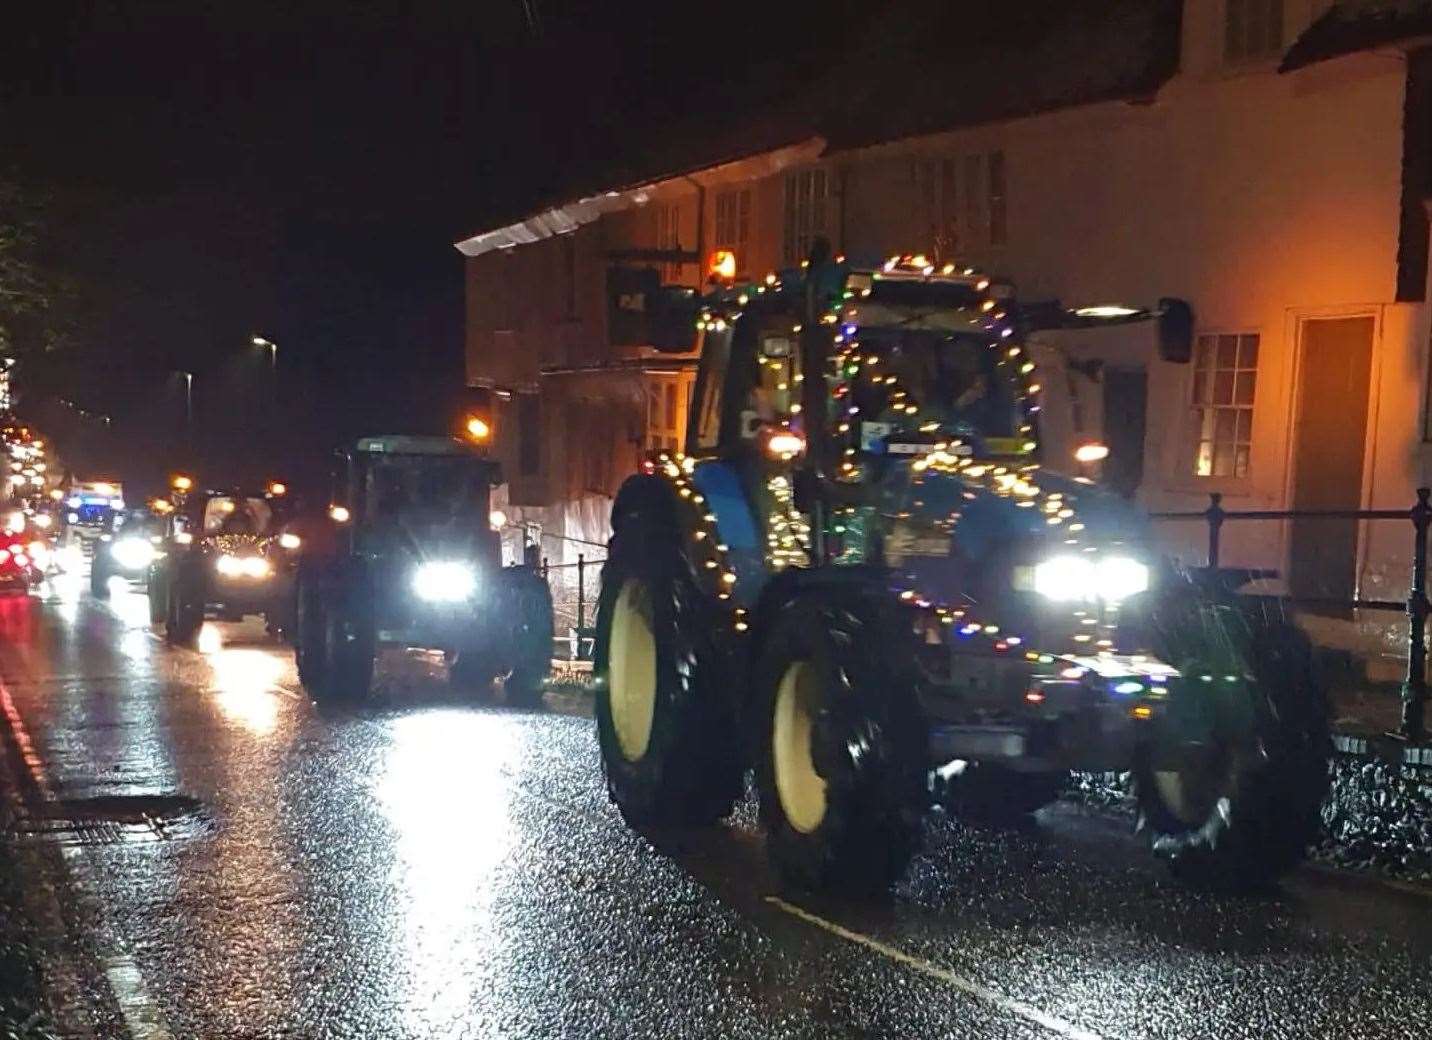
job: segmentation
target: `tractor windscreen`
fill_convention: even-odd
[[[367,471],[365,483],[368,514],[414,524],[443,524],[456,521],[471,522],[476,516],[485,523],[490,483],[488,464],[477,459],[395,454],[375,457]]]
[[[247,497],[215,496],[209,499],[205,505],[203,517],[203,532],[206,536],[219,535],[239,535],[266,536],[272,533],[274,516],[272,507],[261,497]]]
[[[860,333],[860,352],[868,363],[862,365],[854,387],[854,401],[866,421],[889,423],[892,427],[912,429],[934,422],[945,432],[1001,439],[1019,436],[1022,419],[1018,401],[1019,386],[1015,369],[1000,363],[1003,356],[1000,344],[977,336],[932,331],[866,328]]]

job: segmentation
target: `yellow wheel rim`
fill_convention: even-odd
[[[784,815],[793,828],[802,833],[811,833],[819,827],[825,817],[827,805],[826,782],[816,770],[812,752],[812,729],[820,704],[820,680],[815,668],[808,662],[794,662],[788,666],[779,683],[775,702],[772,732],[772,756],[775,785]]]
[[[607,695],[613,727],[621,753],[627,761],[636,762],[644,756],[649,745],[655,710],[657,682],[656,646],[651,619],[650,597],[640,581],[630,580],[623,585],[615,601],[609,639]]]

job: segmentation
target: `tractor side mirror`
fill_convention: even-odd
[[[700,301],[695,290],[684,286],[661,285],[658,271],[652,269],[614,267],[608,270],[608,341],[611,346],[648,346],[665,353],[689,353],[696,345],[696,320]]]
[[[697,340],[696,324],[699,304],[695,290],[682,286],[662,286],[656,294],[647,297],[647,333],[648,345],[663,353],[688,353],[695,349]]]
[[[1192,359],[1194,318],[1192,309],[1187,301],[1177,298],[1162,298],[1159,302],[1157,326],[1159,356],[1161,360],[1174,363],[1187,364]]]

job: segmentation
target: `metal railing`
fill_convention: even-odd
[[[1432,607],[1427,596],[1427,536],[1432,514],[1428,488],[1418,488],[1416,504],[1405,510],[1223,510],[1221,493],[1210,493],[1210,506],[1203,511],[1152,513],[1153,520],[1204,520],[1208,526],[1207,566],[1211,571],[1220,568],[1221,533],[1225,521],[1318,519],[1395,520],[1412,523],[1413,531],[1412,567],[1408,595],[1404,602],[1353,597],[1347,599],[1258,595],[1262,599],[1274,599],[1297,606],[1406,612],[1408,622],[1408,659],[1406,677],[1402,687],[1402,713],[1397,736],[1414,743],[1425,740],[1425,711],[1427,696],[1426,660],[1427,656],[1426,625]],[[1277,572],[1256,572],[1262,576],[1273,577]]]
[[[566,644],[570,659],[587,661],[592,658],[596,627],[588,621],[595,621],[595,604],[600,592],[600,570],[604,559],[589,560],[585,553],[579,553],[576,562],[571,564],[553,564],[545,557],[541,564],[542,574],[552,589],[554,614],[554,644]],[[567,578],[566,572],[574,572],[575,583],[565,580],[553,584],[554,577]]]

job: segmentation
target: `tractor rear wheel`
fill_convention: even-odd
[[[808,595],[784,607],[766,642],[756,674],[763,726],[756,771],[761,811],[770,856],[784,882],[799,888],[869,894],[887,889],[902,875],[917,848],[927,797],[925,782],[928,772],[927,726],[918,707],[910,630],[893,606],[850,595]]]
[[[331,692],[328,684],[332,667],[328,653],[327,628],[322,591],[315,580],[300,579],[297,590],[297,615],[294,639],[296,668],[301,683],[315,700],[326,700]]]
[[[645,509],[618,502],[598,607],[594,668],[599,739],[609,795],[632,826],[706,825],[728,815],[744,789],[744,763],[726,647],[720,634],[731,629],[716,601],[697,581],[694,564],[683,550],[681,533],[663,503],[654,496]]]

